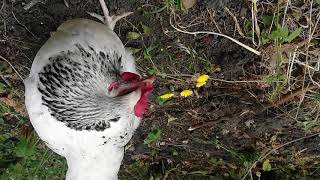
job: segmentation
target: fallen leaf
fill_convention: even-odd
[[[265,160],[263,163],[263,165],[262,169],[265,171],[271,171],[272,169],[271,165],[269,160]]]
[[[151,35],[153,31],[152,28],[147,26],[143,24],[141,24],[141,25],[143,29],[143,33],[144,35],[149,36]]]
[[[156,129],[150,132],[147,137],[144,141],[144,144],[149,144],[154,141],[160,138],[160,136],[162,132],[163,131],[159,128],[157,129]]]
[[[182,5],[185,10],[187,10],[191,8],[196,4],[196,0],[182,0]]]
[[[135,40],[139,38],[140,38],[140,34],[136,32],[129,32],[127,36],[128,39],[131,40]]]

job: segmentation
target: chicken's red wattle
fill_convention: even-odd
[[[153,89],[153,85],[150,83],[148,83],[144,86],[146,87],[141,88],[141,96],[140,98],[134,107],[134,110],[135,116],[140,117],[144,117],[142,116],[146,113],[150,106],[149,104],[150,100],[148,97],[148,95]]]

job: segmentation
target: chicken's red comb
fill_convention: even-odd
[[[121,75],[122,80],[127,81],[140,80],[140,76],[137,74],[130,72],[123,72]]]

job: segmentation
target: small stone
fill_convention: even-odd
[[[167,143],[163,142],[160,142],[159,145],[161,146],[163,146]]]
[[[254,120],[249,120],[245,122],[245,125],[249,128],[254,124]]]

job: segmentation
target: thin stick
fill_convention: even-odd
[[[35,39],[40,39],[32,33],[28,28],[17,19],[13,11],[12,10],[12,14],[14,18],[17,22],[19,24],[24,27],[26,31],[30,33]]]
[[[235,15],[226,7],[224,8],[227,13],[233,18],[233,20],[235,23],[236,28],[239,34],[243,37],[245,37],[244,33],[243,33],[238,21]]]
[[[212,22],[213,22],[217,29],[220,34],[221,32],[221,31],[217,23],[214,19],[214,15],[215,17],[214,12],[213,13],[211,9],[210,11],[207,7],[207,11],[209,15]]]
[[[33,0],[31,1],[22,8],[27,11],[28,10],[38,3],[42,1],[40,0]]]
[[[273,104],[273,106],[277,106],[276,107],[286,103],[293,99],[295,97],[299,95],[305,94],[308,91],[318,89],[320,88],[316,85],[306,85],[308,86],[298,88],[290,92],[289,92],[281,97],[278,101]]]
[[[24,79],[22,77],[12,64],[5,58],[0,55],[0,59],[1,59],[7,62],[10,66],[15,72],[22,81],[24,81]]]
[[[298,47],[296,47],[295,50],[291,56],[291,54],[290,52],[289,61],[287,73],[287,80],[288,80],[287,82],[289,86],[289,90],[290,90],[291,84],[291,77],[293,66],[295,62],[297,51]]]
[[[316,24],[315,22],[314,28],[311,35],[312,37],[314,35],[315,31],[317,28],[318,24],[320,20],[320,11],[319,11],[316,17],[317,17]]]
[[[228,83],[263,83],[267,82],[263,80],[259,80],[245,81],[236,81],[238,80],[231,81],[233,80],[229,80],[219,79],[211,78],[208,80],[221,82]],[[162,73],[158,74],[161,76],[165,76],[170,78],[175,77],[192,77],[195,75],[183,74],[178,74],[180,75],[173,74],[169,74]],[[274,82],[281,82],[281,83],[285,81],[271,81]]]
[[[69,4],[68,0],[64,0],[64,3],[67,8],[69,8]]]
[[[170,19],[170,23],[171,27],[172,27],[177,31],[182,33],[194,35],[203,34],[210,34],[224,37],[232,41],[246,49],[260,56],[261,54],[262,53],[242,43],[237,40],[226,35],[214,32],[205,31],[201,31],[191,32],[185,31],[178,28],[173,25],[172,22],[171,17]]]
[[[268,34],[270,34],[271,33],[274,22],[276,13],[275,11],[273,14],[273,16],[270,27],[269,28]]]
[[[291,0],[287,0],[287,2],[285,8],[284,14],[283,18],[282,27],[284,27],[286,15],[287,13],[289,2]]]
[[[254,15],[254,1],[252,1],[251,7],[251,11],[252,25],[252,43],[255,45],[257,45],[255,41],[255,37],[254,34],[255,36],[255,32],[254,28],[255,30],[254,26],[255,28]]]
[[[5,1],[4,0],[0,9],[0,13],[2,11],[5,5]]]
[[[257,1],[259,0],[252,0],[251,16],[252,20],[252,40],[253,44],[259,47],[261,43],[260,40],[260,29],[258,25],[257,16]],[[256,44],[255,40],[255,36],[254,36],[256,33],[258,40],[258,44]]]

